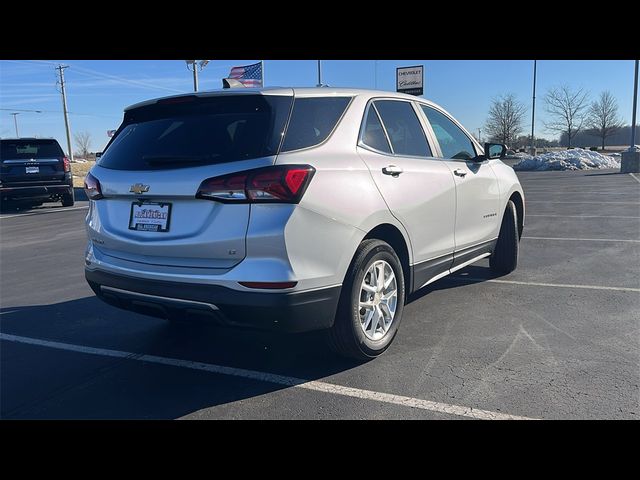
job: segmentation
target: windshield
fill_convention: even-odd
[[[145,106],[126,112],[123,124],[115,137],[98,162],[100,166],[113,169],[132,170],[148,170],[186,167],[246,160],[277,154],[291,107],[293,96],[257,95],[226,95],[207,97],[180,97]]]

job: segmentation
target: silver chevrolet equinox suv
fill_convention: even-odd
[[[86,221],[88,244],[85,259],[85,277],[97,296],[116,307],[170,319],[206,317],[227,325],[293,332],[325,329],[331,346],[340,354],[363,359],[375,357],[385,351],[397,333],[408,294],[487,256],[492,270],[503,275],[516,269],[525,211],[523,190],[513,170],[500,160],[507,148],[499,144],[484,144],[484,148],[444,109],[424,99],[390,92],[339,88],[268,88],[214,91],[168,97],[139,103],[125,110],[123,122],[86,179],[85,190],[91,202]]]

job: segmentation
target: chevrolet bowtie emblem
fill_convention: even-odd
[[[140,183],[135,184],[130,187],[130,192],[137,194],[141,194],[149,191],[149,185],[144,185]]]

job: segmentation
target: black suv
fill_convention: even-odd
[[[3,204],[13,202],[24,204],[39,205],[45,202],[54,202],[61,201],[63,206],[70,206],[74,205],[73,184],[70,163],[56,139],[18,138],[20,139],[0,139],[0,198]]]

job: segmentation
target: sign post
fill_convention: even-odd
[[[424,68],[423,64],[418,66],[404,67],[398,67],[396,70],[396,80],[397,92],[418,96],[423,95],[424,73]]]

